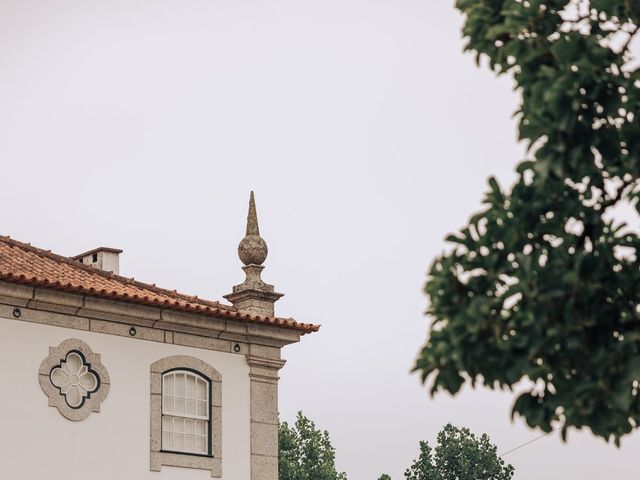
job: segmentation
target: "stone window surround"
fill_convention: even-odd
[[[99,413],[101,404],[106,398],[110,389],[110,378],[106,368],[102,365],[100,354],[95,354],[86,342],[73,338],[64,341],[57,347],[50,347],[49,354],[40,364],[38,375],[39,382],[41,387],[49,399],[49,406],[57,408],[61,415],[72,421],[83,421],[93,412]],[[67,402],[65,397],[61,392],[52,382],[50,376],[51,371],[65,361],[68,355],[73,352],[79,353],[91,372],[97,376],[99,386],[94,392],[87,396],[78,408],[71,407]]]
[[[163,358],[153,363],[150,368],[151,393],[150,410],[151,439],[150,464],[151,471],[160,471],[162,466],[170,466],[210,470],[212,477],[222,477],[222,378],[220,373],[212,366],[197,358],[186,355],[176,355]],[[211,455],[204,455],[162,451],[162,377],[164,373],[178,369],[191,370],[206,378],[211,383],[210,408],[210,447]]]

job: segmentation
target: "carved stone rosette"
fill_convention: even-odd
[[[39,384],[49,399],[49,406],[55,407],[66,418],[73,421],[80,421],[86,419],[91,413],[100,411],[100,405],[108,395],[110,387],[110,379],[106,368],[102,365],[100,355],[93,352],[86,343],[78,339],[64,340],[58,347],[50,347],[49,356],[42,361],[39,370]]]

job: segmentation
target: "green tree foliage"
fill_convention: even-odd
[[[466,428],[458,428],[448,423],[438,435],[437,444],[434,451],[426,442],[420,442],[420,455],[404,473],[405,480],[509,480],[513,477],[514,471],[513,467],[507,464],[498,456],[496,448],[485,434],[478,438]],[[378,480],[392,480],[388,475],[384,475]]]
[[[521,415],[529,425],[547,431],[561,425],[564,439],[569,428],[589,427],[594,434],[617,442],[640,423],[639,383],[640,373],[640,241],[638,235],[613,219],[612,209],[624,202],[639,211],[640,143],[640,72],[629,47],[640,22],[640,1],[630,0],[457,0],[456,6],[465,16],[464,32],[466,48],[500,74],[512,74],[520,96],[519,137],[529,145],[528,158],[517,164],[518,179],[509,192],[490,179],[483,210],[456,234],[448,237],[453,250],[435,259],[426,285],[432,321],[430,337],[415,364],[424,381],[431,381],[431,394],[443,390],[456,394],[464,383],[511,389],[522,381],[527,384],[514,401],[512,415]]]
[[[280,422],[279,433],[279,480],[347,480],[346,473],[337,473],[335,463],[335,451],[331,443],[328,432],[317,429],[314,423],[303,415],[302,412],[298,412],[295,424],[291,427],[285,422]]]
[[[391,478],[388,474],[384,474],[380,476],[378,480],[391,480]]]

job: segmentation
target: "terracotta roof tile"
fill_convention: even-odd
[[[269,317],[239,312],[232,306],[222,304],[217,301],[211,301],[165,289],[97,269],[66,257],[61,256],[0,235],[0,279],[11,282],[60,290],[126,302],[160,307],[174,310],[197,313],[255,323],[272,325],[297,330],[303,334],[318,331],[319,325],[300,323],[291,318]]]

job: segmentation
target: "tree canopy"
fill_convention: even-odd
[[[322,431],[316,427],[315,423],[304,416],[302,412],[298,412],[295,424],[290,427],[287,422],[281,422],[279,429],[279,480],[347,480],[346,474],[337,472],[335,464],[335,450],[332,446],[328,431]]]
[[[419,456],[405,472],[404,476],[405,480],[509,480],[513,477],[514,471],[513,467],[507,464],[498,456],[496,447],[492,444],[486,434],[477,437],[466,428],[459,428],[448,423],[439,433],[435,450],[431,448],[427,442],[420,442],[420,451]],[[392,480],[388,475],[384,475],[378,480]]]
[[[430,300],[431,332],[415,366],[424,381],[430,381],[432,394],[442,390],[456,394],[464,384],[519,390],[511,414],[523,416],[529,426],[548,432],[561,425],[563,440],[570,428],[588,427],[594,434],[617,443],[640,423],[640,290],[639,235],[616,219],[615,210],[624,204],[638,212],[640,191],[640,71],[629,47],[640,23],[640,1],[628,0],[457,0],[456,7],[464,14],[465,48],[499,74],[512,74],[520,100],[517,116],[520,139],[528,144],[527,157],[516,165],[518,177],[512,188],[504,189],[491,177],[482,212],[473,216],[465,227],[447,238],[453,248],[433,261],[425,288]]]

